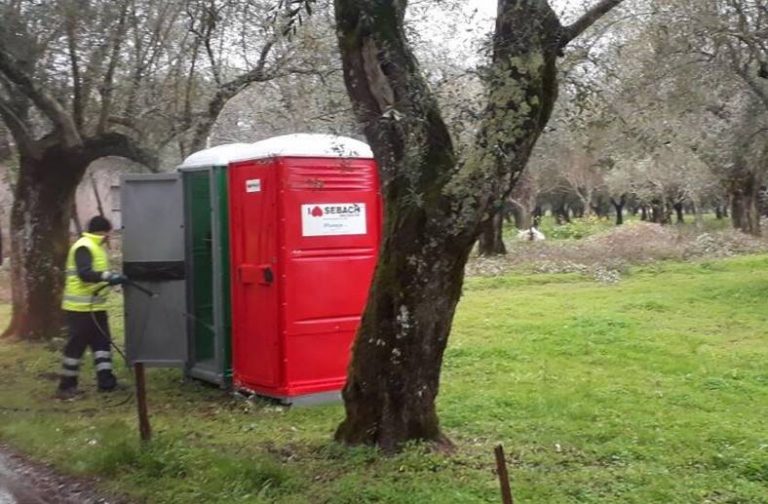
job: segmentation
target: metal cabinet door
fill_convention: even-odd
[[[136,288],[126,285],[124,299],[126,349],[130,362],[141,362],[153,366],[181,367],[186,364],[188,353],[186,313],[184,220],[182,183],[179,174],[154,174],[150,175],[126,175],[121,180],[121,195],[123,270],[128,278],[156,293],[157,297],[150,297]]]

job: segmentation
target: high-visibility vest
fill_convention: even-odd
[[[102,311],[106,309],[107,295],[108,291],[106,282],[90,283],[82,281],[77,273],[77,267],[75,259],[75,251],[81,247],[85,247],[90,251],[92,258],[92,270],[98,272],[109,271],[109,260],[107,251],[103,244],[104,236],[88,233],[83,233],[81,238],[74,243],[68,253],[66,265],[66,279],[62,306],[63,310],[78,312],[87,312]]]

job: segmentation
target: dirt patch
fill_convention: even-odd
[[[96,480],[62,475],[48,465],[32,461],[26,457],[15,452],[6,446],[0,444],[0,503],[6,504],[130,504],[125,498],[103,495],[95,490]]]

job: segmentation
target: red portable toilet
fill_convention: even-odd
[[[377,165],[367,144],[349,138],[327,135],[294,134],[257,142],[248,150],[249,160],[230,163],[229,172],[233,332],[233,380],[235,388],[291,403],[324,400],[337,397],[345,382],[350,350],[364,307],[377,259],[382,217]]]

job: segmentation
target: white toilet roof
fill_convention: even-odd
[[[180,170],[212,166],[225,166],[232,162],[254,159],[261,159],[273,157],[329,157],[373,159],[373,154],[369,146],[364,142],[347,137],[324,134],[309,134],[304,133],[285,135],[271,138],[250,144],[244,143],[236,143],[220,145],[194,153],[187,157],[179,167]]]

